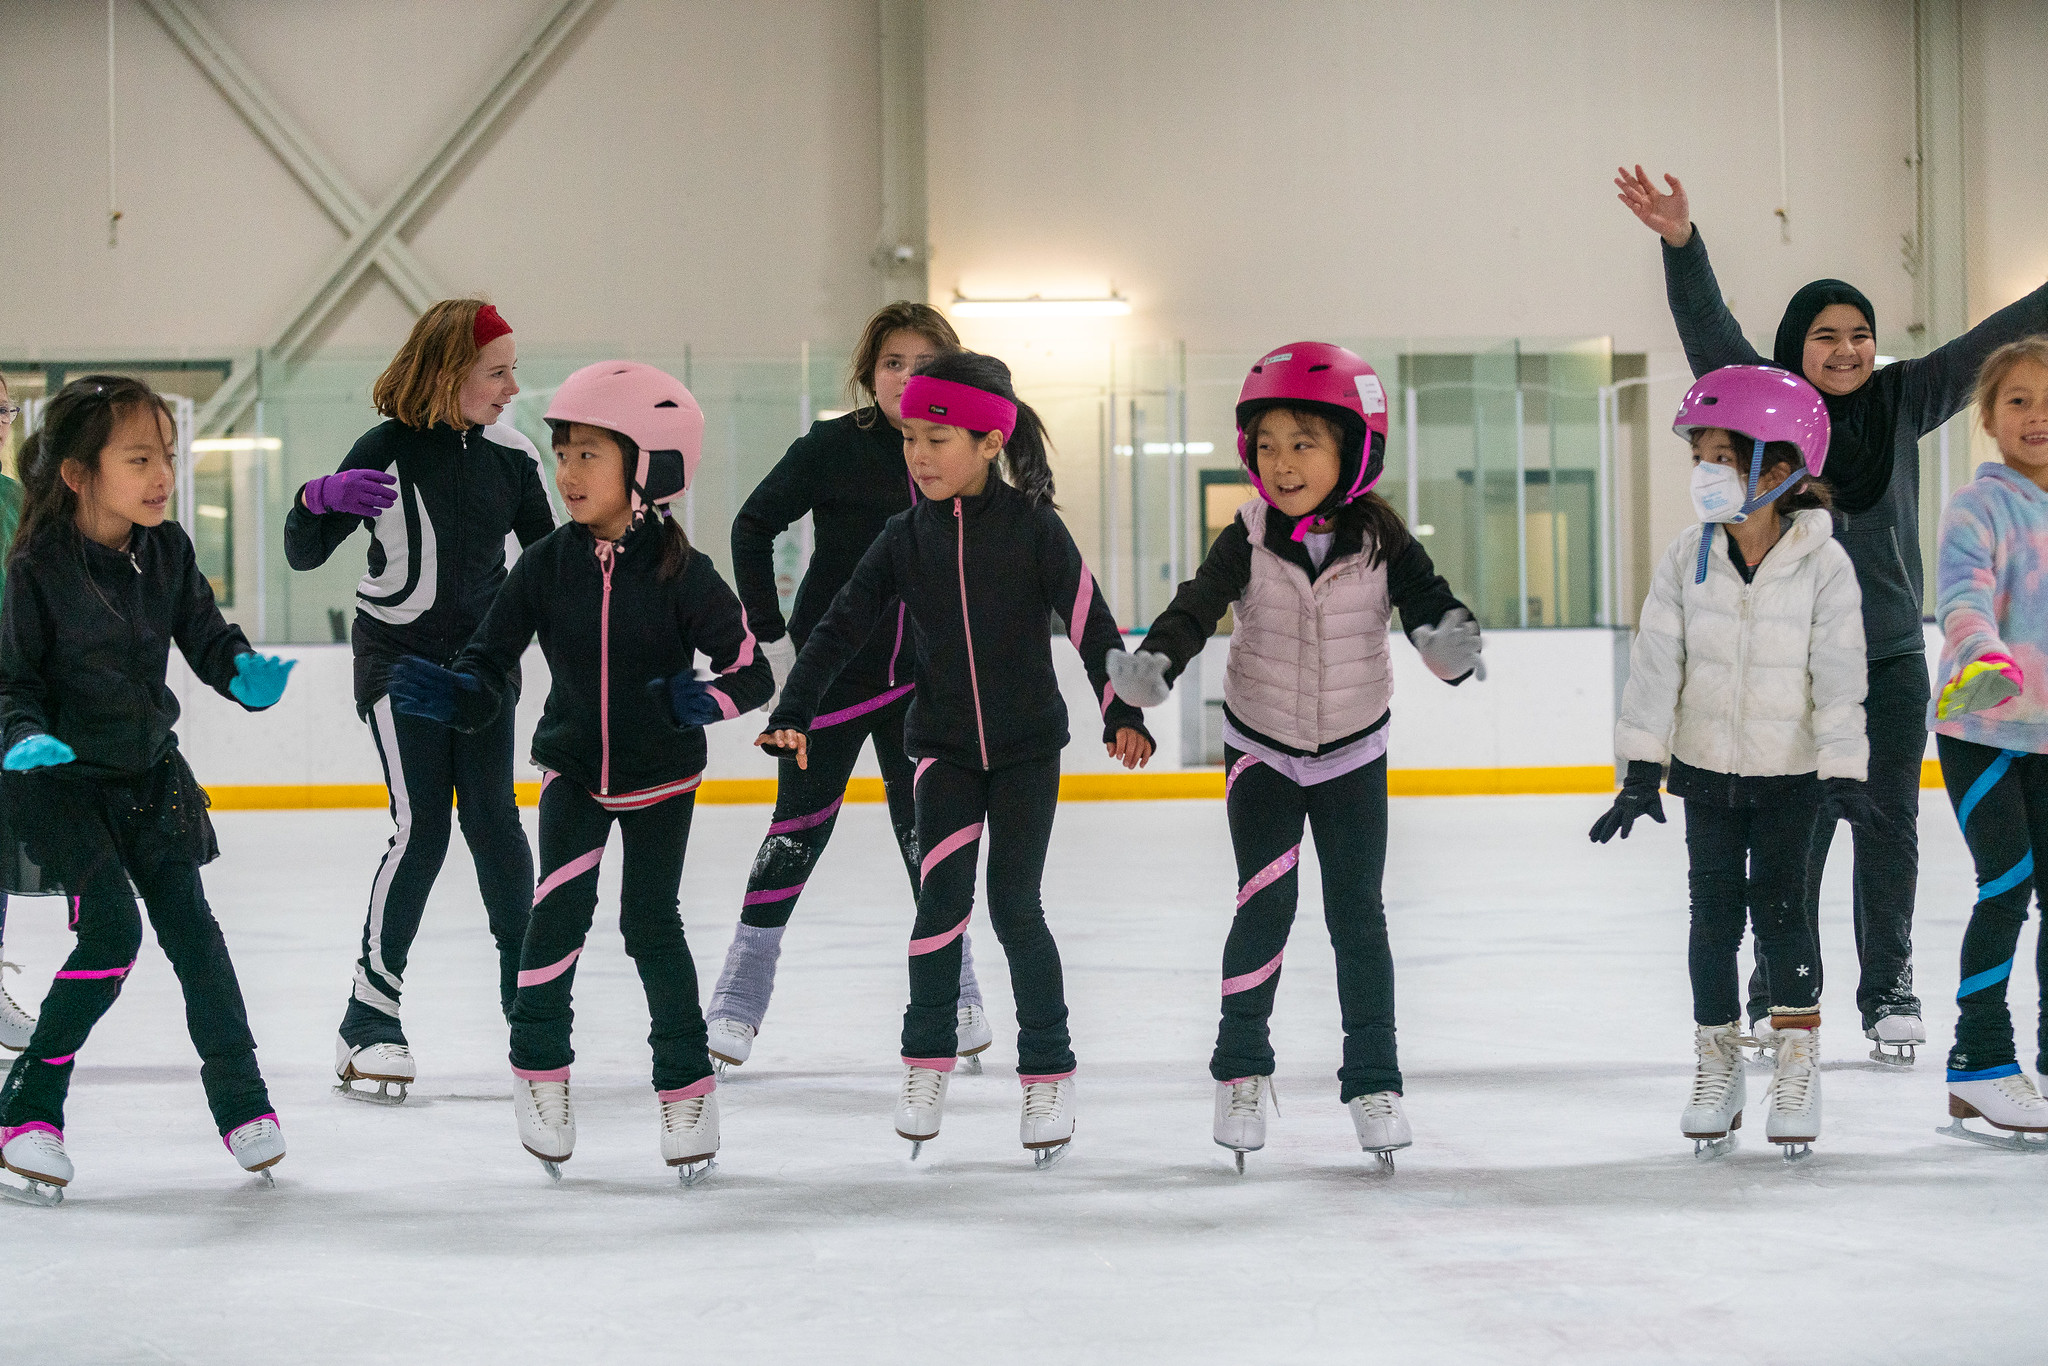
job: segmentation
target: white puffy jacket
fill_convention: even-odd
[[[1866,778],[1868,753],[1864,712],[1866,665],[1860,591],[1849,556],[1833,538],[1828,512],[1802,510],[1754,573],[1754,582],[1744,583],[1719,535],[1711,548],[1705,582],[1693,583],[1702,527],[1692,526],[1671,545],[1655,572],[1631,653],[1630,672],[1615,733],[1618,757],[1661,763],[1673,756],[1701,770],[1741,776],[1793,775],[1818,771],[1819,778]]]

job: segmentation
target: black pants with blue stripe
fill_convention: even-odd
[[[1978,895],[1962,943],[1956,1043],[1948,1056],[1949,1080],[1971,1079],[1974,1074],[2006,1075],[2018,1069],[2015,1040],[2006,989],[2015,964],[2017,944],[2035,890],[2035,850],[2048,848],[2048,756],[1994,748],[1938,734],[1936,738],[1945,783],[1975,865]],[[2048,1015],[2044,1015],[2037,1034],[2037,1070],[2048,1066]],[[2048,934],[2036,941],[2036,973],[2048,985]]]

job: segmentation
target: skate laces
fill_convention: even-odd
[[[1226,1117],[1232,1119],[1248,1119],[1257,1117],[1263,1103],[1270,1102],[1276,1117],[1279,1113],[1277,1093],[1269,1076],[1256,1076],[1243,1079],[1231,1085],[1230,1098],[1226,1110]]]
[[[361,1050],[377,1060],[409,1060],[411,1056],[408,1045],[385,1043],[378,1043]]]
[[[906,1107],[932,1108],[938,1106],[944,1074],[929,1068],[908,1067],[902,1085],[901,1102]]]
[[[2037,1089],[2031,1077],[2022,1072],[1997,1079],[1996,1085],[2000,1092],[2015,1103],[2026,1108],[2039,1108],[2048,1105]]]
[[[1035,1082],[1024,1086],[1023,1113],[1026,1119],[1053,1119],[1058,1117],[1060,1110],[1060,1082]]]
[[[665,1132],[674,1133],[696,1128],[702,1121],[709,1095],[664,1103],[662,1107]]]
[[[529,1095],[543,1127],[566,1127],[570,1121],[569,1083],[565,1082],[528,1082]]]
[[[1353,1104],[1358,1105],[1366,1118],[1376,1120],[1391,1120],[1398,1117],[1397,1098],[1396,1094],[1391,1092],[1369,1094],[1355,1098]]]
[[[1773,1108],[1782,1111],[1799,1111],[1807,1108],[1814,1079],[1817,1075],[1817,1030],[1790,1029],[1776,1031],[1778,1049],[1777,1070],[1772,1082]]]

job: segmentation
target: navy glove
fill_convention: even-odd
[[[702,727],[727,718],[728,712],[721,706],[710,685],[686,671],[666,678],[656,678],[647,684],[649,694],[665,701],[672,722],[680,727]]]
[[[1646,816],[1661,824],[1666,822],[1659,793],[1662,775],[1661,765],[1647,761],[1630,761],[1622,787],[1611,808],[1596,821],[1589,834],[1591,841],[1604,844],[1618,834],[1626,840],[1636,819]]]
[[[397,711],[471,733],[489,722],[496,715],[496,699],[485,691],[480,680],[472,676],[443,668],[419,656],[405,656],[392,666],[387,688]]]
[[[1826,817],[1831,825],[1834,820],[1846,820],[1855,828],[1885,840],[1894,840],[1902,835],[1897,821],[1875,803],[1866,782],[1846,777],[1824,779]]]
[[[229,682],[228,690],[235,699],[251,709],[263,709],[274,705],[282,695],[295,662],[249,652],[238,656],[235,662],[237,676]]]

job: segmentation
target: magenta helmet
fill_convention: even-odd
[[[698,402],[682,383],[660,369],[639,362],[612,360],[588,365],[570,375],[556,391],[545,414],[546,420],[587,424],[624,435],[638,447],[637,460],[627,473],[636,516],[648,506],[662,507],[685,492],[701,460],[705,420]]]
[[[1802,377],[1769,365],[1741,365],[1719,368],[1698,379],[1684,397],[1672,429],[1687,440],[1699,429],[1721,428],[1758,442],[1791,442],[1800,450],[1807,475],[1822,475],[1830,439],[1830,422],[1824,402],[1812,385]]]
[[[1386,394],[1377,373],[1358,355],[1338,345],[1318,342],[1298,342],[1275,349],[1251,367],[1236,405],[1239,456],[1254,486],[1269,503],[1246,432],[1261,413],[1276,407],[1300,407],[1328,415],[1344,434],[1343,464],[1335,491],[1315,516],[1303,518],[1295,533],[1300,537],[1311,523],[1365,494],[1383,474],[1388,423]]]

